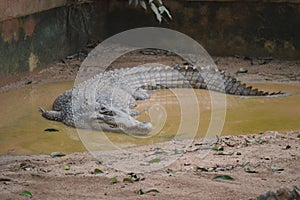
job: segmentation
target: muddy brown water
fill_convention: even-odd
[[[80,130],[78,135],[77,129],[65,126],[61,123],[47,120],[42,118],[38,110],[40,106],[50,109],[53,102],[60,93],[72,87],[73,82],[64,82],[41,85],[34,85],[0,94],[0,103],[1,107],[0,118],[0,154],[6,154],[17,155],[47,153],[58,151],[68,153],[86,151],[85,147],[80,139],[81,138],[85,144],[91,141],[97,146],[97,150],[105,150],[111,148],[112,145],[118,148],[130,146],[149,144],[179,138],[202,137],[206,135],[213,119],[223,125],[222,116],[220,119],[212,118],[212,110],[218,112],[225,111],[217,106],[212,109],[211,98],[211,93],[204,90],[193,90],[194,100],[191,96],[191,90],[186,89],[166,90],[155,91],[151,96],[150,100],[138,102],[138,110],[142,111],[142,115],[137,118],[140,120],[148,120],[151,118],[154,125],[154,131],[147,136],[135,136],[116,133],[101,133],[105,137],[107,141],[102,142],[98,132]],[[244,134],[259,133],[270,130],[282,131],[300,131],[300,83],[252,83],[250,84],[266,91],[276,91],[281,90],[293,95],[275,98],[257,97],[244,98],[228,95],[226,97],[226,102],[224,124],[221,130],[221,135],[239,135]],[[48,128],[53,128],[59,130],[59,132],[43,132]],[[211,131],[219,132],[212,127]],[[93,135],[98,138],[94,140]]]

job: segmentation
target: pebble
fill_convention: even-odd
[[[53,158],[56,157],[61,157],[65,156],[65,154],[60,152],[53,152],[49,155]]]
[[[238,73],[247,73],[248,71],[248,70],[244,68],[240,68],[237,72]]]

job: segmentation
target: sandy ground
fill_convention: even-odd
[[[270,190],[275,190],[281,187],[290,187],[295,186],[300,187],[300,173],[299,132],[293,132],[281,134],[276,132],[267,132],[263,134],[240,136],[228,136],[219,138],[218,142],[208,144],[201,140],[189,141],[182,141],[181,147],[173,148],[173,143],[165,143],[128,149],[129,154],[121,159],[111,160],[107,163],[99,157],[95,158],[90,153],[76,153],[60,157],[53,158],[48,155],[12,156],[0,156],[0,199],[22,199],[29,198],[21,195],[22,191],[27,190],[32,194],[32,199],[165,199],[169,198],[180,199],[249,199]],[[227,58],[217,57],[213,58],[221,70],[244,81],[300,81],[300,61],[293,61],[271,60],[267,58],[252,58],[236,56]],[[5,92],[32,84],[42,84],[52,82],[74,80],[81,63],[85,56],[81,54],[76,54],[31,73],[26,73],[15,76],[2,77],[0,83],[0,92]],[[182,64],[183,60],[173,55],[168,55],[164,52],[150,53],[146,51],[127,54],[112,64],[112,68],[127,67],[149,62],[159,62],[163,64],[173,65],[177,63]],[[152,172],[141,172],[133,167],[134,174],[129,175],[128,166],[122,165],[121,160],[126,160],[140,169],[147,168]],[[168,163],[166,161],[172,148],[174,152],[178,152],[179,158]],[[216,175],[229,175],[235,180],[215,180]],[[96,169],[101,169],[103,173],[95,174],[91,173]],[[248,73],[237,73],[241,68],[247,69]],[[118,154],[111,152],[109,156],[118,158]],[[140,157],[129,156],[139,151]],[[222,147],[220,151],[213,150],[216,147]],[[144,161],[143,160],[150,157],[154,159]],[[114,176],[118,181],[113,184]],[[69,166],[68,170],[63,168]]]
[[[283,186],[289,188],[293,186],[300,186],[300,177],[299,132],[280,134],[276,132],[267,132],[260,135],[221,137],[217,143],[208,145],[200,140],[196,140],[181,153],[178,159],[172,161],[168,166],[157,167],[157,163],[149,161],[149,165],[154,171],[147,173],[137,173],[133,175],[106,165],[88,153],[76,153],[61,157],[52,158],[48,155],[20,156],[7,156],[1,157],[0,162],[1,169],[0,174],[0,199],[25,199],[19,194],[25,190],[30,191],[34,199],[165,199],[169,198],[180,199],[247,199],[255,197],[268,190],[274,190]],[[141,152],[142,157],[146,157],[151,154],[161,158],[161,154],[171,146],[166,144],[161,146],[159,147],[148,146],[132,148],[129,152]],[[217,175],[230,175],[234,181],[222,180],[213,180]],[[142,158],[137,159],[131,158],[130,161],[143,169]],[[223,147],[222,151],[208,150],[216,146]],[[103,173],[95,174],[91,173],[96,169],[102,169]],[[145,194],[137,194],[140,189],[145,192],[150,190],[156,190]],[[115,176],[118,183],[111,183]],[[70,170],[65,170],[63,166],[69,166]],[[128,182],[128,179],[137,181]],[[111,153],[112,158],[115,153]]]

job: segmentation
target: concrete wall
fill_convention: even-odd
[[[35,13],[40,12],[51,9],[56,7],[60,7],[66,5],[67,1],[68,0],[1,0],[0,3],[0,22],[3,21],[14,18],[24,16]]]
[[[165,2],[172,14],[173,19],[167,23],[162,23],[161,26],[179,31],[188,35],[203,45],[210,54],[214,55],[231,56],[229,55],[239,54],[251,56],[270,56],[287,59],[300,59],[300,1],[293,3],[295,1],[281,1],[279,4],[278,1],[268,1],[265,3],[262,1],[242,1],[235,0],[203,1],[199,0],[189,1],[169,0]],[[134,10],[134,6],[127,8],[125,2],[115,1],[113,1],[118,3],[110,3],[108,17],[109,25],[108,30],[110,35],[132,28],[144,26],[158,26],[154,16],[151,12],[145,15],[142,9],[137,11]]]
[[[300,59],[300,0],[295,3],[280,3],[256,1],[254,2],[245,1],[223,2],[202,2],[198,1],[196,2],[184,3],[173,9],[174,17],[174,23],[170,24],[170,27],[181,31],[192,37],[201,43],[210,52],[215,55],[232,55],[237,54],[257,56],[273,56],[279,58],[283,58]],[[183,11],[180,6],[184,7]]]
[[[300,59],[300,2],[292,0],[288,1],[271,0],[265,1],[220,0],[216,1],[190,0],[164,0],[174,19],[159,24],[150,10],[146,12],[141,8],[128,5],[128,0],[103,0],[90,4],[85,3],[66,6],[67,1],[63,0],[0,0],[0,76],[23,71],[31,71],[36,68],[50,62],[61,59],[67,55],[75,52],[83,46],[89,40],[96,40],[101,41],[117,33],[133,28],[148,26],[160,26],[173,29],[184,33],[198,41],[213,55],[230,55],[239,54],[251,56],[273,56],[279,58]]]
[[[59,7],[21,17],[13,18],[8,19],[0,23],[0,76],[25,71],[31,71],[40,66],[63,58],[67,55],[78,51],[78,49],[82,48],[88,40],[103,40],[104,36],[100,34],[104,32],[104,30],[100,22],[105,21],[103,13],[97,13],[102,4],[98,3],[99,4],[88,4],[70,6]]]

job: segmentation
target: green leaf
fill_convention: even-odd
[[[65,170],[70,170],[70,166],[66,165],[62,168]]]
[[[220,151],[224,150],[222,146],[217,145],[212,149],[216,151]]]
[[[146,193],[141,189],[140,188],[137,192],[137,194],[142,195]]]
[[[258,172],[253,169],[249,168],[245,168],[245,172],[250,173],[256,173]]]
[[[161,5],[163,4],[162,0],[157,0],[158,4]]]
[[[272,171],[278,172],[281,171],[285,171],[283,170],[285,169],[281,168],[275,166],[271,166]]]
[[[158,21],[161,22],[162,18],[161,15],[158,10],[155,4],[153,3],[150,4],[152,10],[155,14]]]
[[[256,141],[253,139],[245,139],[247,143],[252,143]]]
[[[145,9],[146,10],[147,10],[147,6],[144,0],[140,0],[140,3],[141,7]]]
[[[158,8],[160,12],[160,14],[163,14],[165,12],[171,20],[172,18],[172,17],[170,13],[165,6],[159,6],[159,8]]]
[[[232,177],[228,175],[217,175],[219,176],[215,176],[213,179],[213,180],[226,181],[232,181],[236,180]]]
[[[134,183],[135,181],[131,178],[124,178],[123,181],[124,182]]]
[[[119,183],[118,182],[117,177],[114,177],[112,178],[110,183],[113,184]]]
[[[159,6],[158,9],[161,15],[162,14],[163,14],[165,10],[165,7],[163,6]]]
[[[35,169],[35,166],[25,163],[21,163],[20,166],[20,168],[27,171]]]
[[[27,163],[21,163],[19,167],[22,169],[28,168],[26,167],[28,166]]]
[[[137,174],[130,172],[132,173],[128,173],[129,176],[130,174],[130,179],[135,182],[138,181],[142,180],[137,176],[139,175],[135,175]]]
[[[160,192],[156,189],[152,189],[148,190],[145,192],[141,189],[140,188],[137,192],[137,194],[141,195],[153,192],[155,193],[159,193]]]
[[[297,138],[300,138],[300,132],[297,136]]]
[[[24,191],[23,190],[21,194],[20,192],[20,195],[28,197],[32,197],[32,195],[29,191],[25,190]]]
[[[158,158],[155,158],[151,160],[150,159],[149,163],[156,163],[162,161]]]
[[[153,193],[158,193],[160,192],[156,189],[151,189],[147,191],[146,190],[145,194],[148,193],[155,192]]]
[[[263,139],[259,139],[257,142],[260,144],[264,143],[264,140]]]
[[[48,128],[43,131],[45,132],[59,132],[59,130],[54,128]]]
[[[105,173],[103,171],[97,168],[96,167],[92,173],[94,174],[98,174]]]

